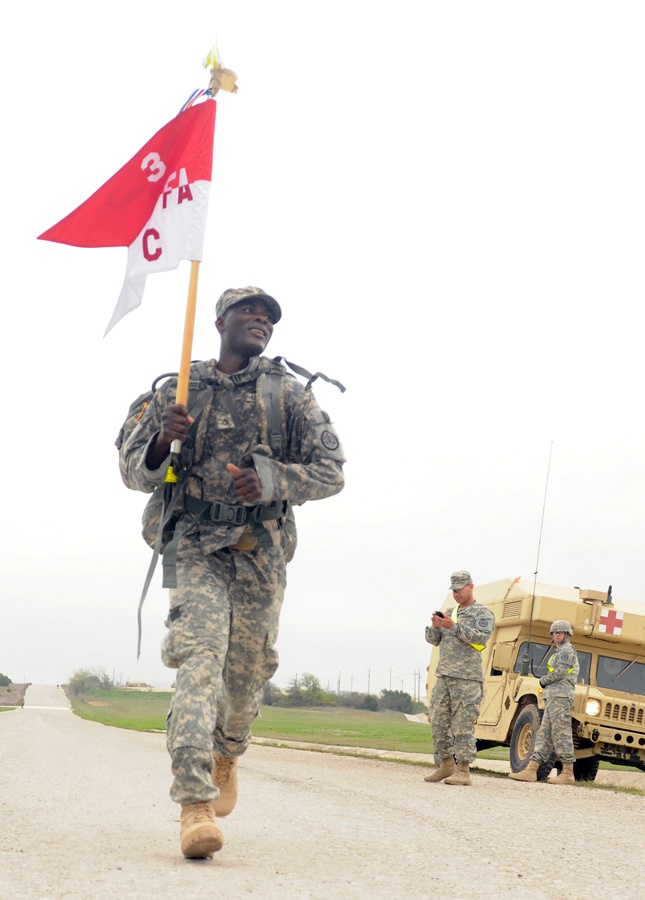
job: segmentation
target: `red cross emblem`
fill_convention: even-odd
[[[624,615],[622,612],[608,608],[602,608],[600,614],[600,618],[598,628],[599,633],[621,635]]]

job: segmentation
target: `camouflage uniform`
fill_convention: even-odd
[[[217,799],[218,793],[212,782],[213,750],[227,757],[242,755],[250,740],[250,727],[260,707],[263,687],[277,669],[278,657],[275,645],[285,584],[285,564],[295,551],[295,529],[285,528],[289,521],[282,517],[249,528],[215,522],[191,509],[182,510],[177,526],[177,588],[170,591],[170,609],[162,652],[163,663],[177,670],[175,690],[168,718],[167,740],[173,767],[172,800],[184,804]],[[275,459],[268,445],[263,379],[276,364],[264,357],[255,356],[244,370],[228,376],[216,370],[216,360],[208,362],[208,379],[215,389],[197,424],[194,462],[185,492],[192,501],[220,502],[234,506],[241,503],[225,465],[254,466],[263,486],[258,506],[298,504],[334,495],[343,488],[343,451],[327,415],[320,410],[311,391],[283,371],[281,391],[282,450]],[[140,423],[120,450],[120,471],[127,487],[150,493],[164,479],[169,459],[154,471],[144,463],[151,442],[160,429],[163,410],[175,402],[175,379],[161,386],[142,416]],[[242,539],[251,542],[258,540],[254,547],[242,550],[231,548]]]
[[[476,602],[463,609],[458,609],[458,622],[449,629],[426,626],[425,635],[426,641],[440,648],[440,657],[436,672],[437,678],[432,693],[429,718],[431,725],[435,753],[442,759],[454,756],[457,761],[471,763],[476,759],[475,725],[481,705],[483,673],[480,652],[470,644],[486,644],[494,628],[494,617],[491,611],[483,605]],[[451,617],[452,610],[445,614]]]
[[[534,751],[531,759],[541,764],[548,762],[554,752],[562,763],[573,764],[575,760],[572,733],[572,722],[571,718],[576,682],[579,670],[579,664],[576,650],[567,639],[549,658],[547,665],[553,669],[540,679],[544,692],[545,708]]]

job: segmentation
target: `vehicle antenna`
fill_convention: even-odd
[[[533,614],[540,553],[546,503],[550,470],[553,445],[551,441],[547,470],[542,513],[540,527],[535,570],[534,575],[534,582],[529,621],[527,647],[527,652],[522,658],[520,674],[526,677],[529,673],[529,668],[532,668],[532,657],[530,652],[532,620]]]

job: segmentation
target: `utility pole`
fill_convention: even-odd
[[[340,696],[341,673],[341,671],[339,671],[337,681],[337,695]]]
[[[391,692],[392,686],[392,668],[390,668],[389,671],[389,689]]]
[[[368,673],[367,693],[369,696],[370,692],[370,686],[371,670],[369,667],[367,671]]]

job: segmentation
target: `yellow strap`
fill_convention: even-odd
[[[451,615],[452,620],[457,623],[458,610],[458,606],[455,606]],[[469,645],[479,652],[482,652],[486,645],[480,645],[471,643]]]

